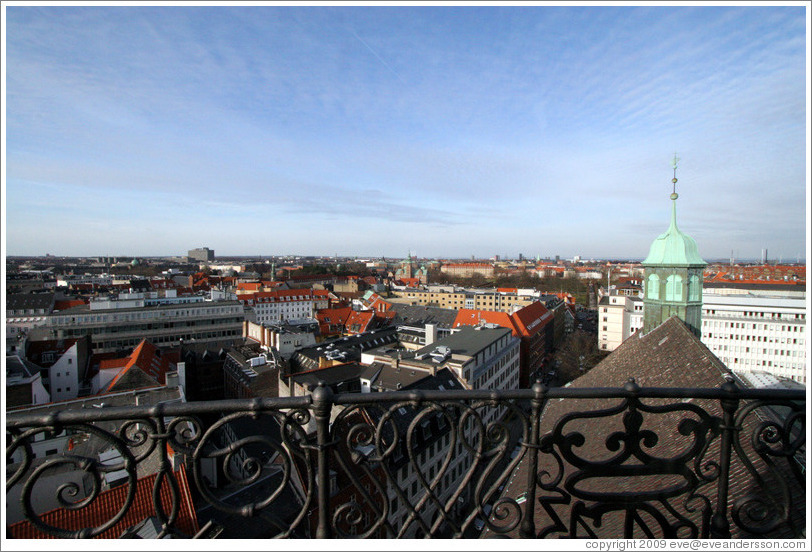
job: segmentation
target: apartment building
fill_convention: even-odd
[[[327,308],[329,304],[329,293],[325,290],[299,289],[287,289],[271,291],[239,294],[236,299],[249,309],[249,315],[256,323],[278,323],[282,322],[294,324],[311,322],[317,310]]]
[[[494,274],[494,266],[487,263],[448,263],[441,266],[440,271],[451,276],[462,277],[471,277],[478,274],[488,278],[492,278]]]
[[[238,301],[206,301],[197,303],[117,308],[97,308],[90,305],[82,305],[47,315],[46,325],[31,331],[30,340],[72,339],[90,335],[93,353],[115,352],[122,349],[133,348],[145,339],[158,346],[178,346],[182,341],[200,343],[241,339],[244,316],[244,306]]]
[[[384,347],[362,352],[362,363],[370,366],[361,378],[361,392],[394,390],[513,389],[518,389],[520,373],[520,340],[507,328],[488,324],[476,327],[463,326],[450,335],[415,351],[400,348]],[[451,449],[452,429],[447,418],[441,414],[421,417],[413,435],[411,456],[403,438],[415,415],[411,408],[402,405],[392,415],[392,420],[401,432],[400,446],[391,457],[389,468],[397,485],[402,489],[410,503],[416,504],[426,492],[417,471],[429,482],[440,476],[442,483],[438,486],[440,502],[445,501],[460,484],[474,461],[473,454],[462,442],[474,443],[476,432],[483,431],[505,414],[504,408],[482,408],[482,425],[470,424],[463,428],[464,435],[457,435],[455,448]],[[414,538],[422,536],[422,531],[415,522],[408,524],[413,514],[401,505],[393,485],[388,485],[386,494],[391,503],[389,519],[397,527],[407,527],[403,536]],[[438,512],[432,500],[419,514],[428,525],[437,520]],[[371,411],[369,417],[377,423],[381,415]]]
[[[717,295],[705,293],[702,315],[702,342],[723,362],[734,372],[766,372],[805,384],[807,376],[806,369],[806,300],[798,298],[763,297],[750,295]]]
[[[643,326],[644,314],[644,307],[643,300],[640,296],[626,295],[606,295],[599,300],[598,307],[598,332],[600,349],[606,351],[613,351],[627,338]]]
[[[527,306],[538,300],[540,293],[534,290],[471,290],[447,286],[431,286],[427,289],[408,289],[393,291],[393,297],[386,299],[392,303],[400,303],[415,306],[433,306],[442,308],[458,310],[462,309],[510,312]]]
[[[215,251],[206,247],[198,248],[192,249],[188,251],[187,258],[191,261],[209,262],[214,260],[215,256]]]
[[[401,369],[420,371],[435,374],[442,368],[448,368],[460,381],[464,387],[471,389],[518,389],[520,374],[520,339],[514,336],[511,329],[500,327],[495,324],[485,324],[477,327],[463,326],[449,335],[413,352],[403,348],[385,347],[361,352],[361,363],[368,365],[378,362],[383,364],[396,365]]]

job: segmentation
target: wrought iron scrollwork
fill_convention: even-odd
[[[336,394],[322,385],[308,398],[223,401],[224,410],[214,415],[209,403],[180,404],[158,410],[133,406],[118,418],[100,409],[35,416],[7,415],[7,488],[19,493],[21,513],[40,533],[62,538],[108,536],[133,506],[137,485],[147,472],[154,475],[150,499],[159,537],[176,531],[189,484],[197,505],[252,523],[261,518],[277,526],[276,536],[330,536],[350,538],[515,536],[534,537],[639,537],[702,538],[724,533],[727,522],[732,536],[800,535],[804,503],[805,397],[802,392],[781,390],[743,391],[732,386],[714,390],[642,389],[631,383],[620,389],[548,389],[540,385],[522,391],[454,391]],[[53,487],[53,507],[75,515],[93,506],[116,479],[125,498],[101,523],[77,529],[51,521],[39,501],[46,478],[65,471],[80,474]],[[41,443],[71,438],[69,450],[45,457]],[[234,500],[242,488],[255,490],[246,499]],[[192,474],[188,480],[177,475],[180,463]],[[114,459],[102,461],[98,453],[110,450]]]

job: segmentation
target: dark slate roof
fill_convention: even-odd
[[[295,374],[291,376],[291,380],[300,385],[314,389],[320,381],[331,386],[344,382],[359,379],[365,367],[355,362],[346,363]]]
[[[26,379],[32,377],[40,372],[41,368],[35,364],[18,356],[14,355],[15,356],[6,356],[6,380],[18,377]]]
[[[640,448],[649,456],[645,461],[632,455],[617,463],[611,460],[621,456],[617,449],[609,449],[610,435],[618,436],[626,432],[625,423],[631,423],[630,410],[626,408],[600,416],[586,417],[577,414],[611,408],[622,404],[625,399],[552,399],[542,414],[541,427],[542,451],[546,440],[550,444],[539,458],[538,472],[549,471],[548,482],[560,476],[558,487],[563,491],[547,491],[537,487],[538,497],[550,499],[543,505],[537,501],[534,514],[536,530],[548,537],[590,537],[590,531],[599,538],[623,538],[625,517],[622,512],[607,512],[596,524],[584,514],[579,517],[573,504],[583,500],[586,507],[580,510],[588,513],[591,506],[606,502],[613,492],[637,497],[638,504],[649,504],[667,517],[670,524],[678,521],[662,504],[653,499],[646,501],[645,493],[655,493],[667,487],[682,484],[697,476],[697,454],[688,455],[684,465],[691,474],[687,476],[655,459],[676,457],[685,453],[697,442],[692,433],[681,433],[683,419],[700,420],[689,408],[700,407],[713,417],[722,417],[722,411],[718,401],[697,399],[643,400],[644,405],[655,406],[667,404],[682,409],[657,413],[642,411],[642,430],[650,430],[657,435],[657,443],[647,443]],[[572,382],[570,386],[587,388],[622,387],[632,376],[641,387],[718,388],[731,373],[678,317],[672,317],[646,334],[636,333],[588,373]],[[744,461],[734,452],[730,467],[729,509],[753,490],[754,481]],[[768,488],[774,488],[776,475],[767,473],[766,465],[753,450],[749,437],[761,420],[754,414],[744,419],[741,440],[745,456],[766,479]],[[510,480],[504,496],[515,498],[525,491],[529,468],[526,454]],[[681,516],[700,526],[701,504],[697,498],[693,513],[684,506],[690,494],[680,494],[667,501]],[[561,456],[564,448],[560,439],[565,436],[573,446],[569,451],[579,458],[593,463],[579,466],[567,461],[562,473],[550,450]],[[793,516],[802,531],[804,525],[805,501],[803,485],[793,486],[790,475],[790,492],[795,493]],[[707,451],[699,457],[706,462],[719,459],[720,437],[710,437]],[[563,505],[558,492],[571,494],[573,490],[587,490],[605,499],[598,501],[573,495],[569,504]],[[717,480],[699,485],[697,492],[716,504]],[[620,476],[606,475],[619,464],[627,469],[634,464],[637,473]],[[787,524],[765,536],[773,538],[794,538]],[[657,539],[663,536],[660,526],[648,517],[647,525]],[[731,528],[734,537],[754,538],[732,523]],[[551,510],[562,520],[567,529],[555,528]],[[635,525],[635,536],[647,537],[639,525]],[[625,450],[625,442],[619,441],[619,450]],[[553,441],[556,431],[560,431],[559,440]],[[576,535],[566,533],[574,527]],[[714,471],[705,463],[707,472]]]
[[[416,351],[414,355],[419,355],[432,352],[439,346],[446,346],[451,348],[452,354],[458,354],[470,356],[474,356],[494,343],[503,337],[512,335],[512,330],[508,328],[498,327],[477,327],[463,326],[459,331],[441,339]]]
[[[299,356],[305,357],[317,362],[319,357],[324,356],[328,349],[346,353],[344,361],[360,361],[361,352],[397,342],[397,329],[392,326],[349,336],[341,337],[323,341],[316,345],[301,349],[294,354],[294,359]]]
[[[431,376],[430,371],[401,367],[395,368],[388,365],[381,365],[381,369],[376,378],[371,384],[372,388],[382,391],[392,391],[415,388],[413,386],[425,378]]]
[[[7,294],[6,298],[6,310],[15,310],[50,309],[54,303],[54,293],[48,293]]]
[[[26,346],[26,356],[30,359],[43,367],[48,367],[53,364],[69,349],[78,341],[86,338],[75,338],[73,339],[45,340],[46,341],[29,341]],[[54,358],[49,361],[43,360],[43,356],[47,353],[54,353]]]
[[[423,325],[428,323],[435,324],[443,328],[452,328],[458,313],[456,309],[446,309],[438,307],[422,306],[414,306],[397,303],[393,303],[392,308],[397,314],[393,324],[408,324]]]
[[[724,376],[731,373],[726,366],[697,338],[691,333],[680,319],[671,317],[646,335],[638,332],[621,344],[616,350],[590,371],[576,380],[570,385],[580,387],[621,387],[630,378],[634,377],[638,385],[648,387],[716,387],[724,382]]]

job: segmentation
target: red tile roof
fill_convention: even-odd
[[[553,314],[541,303],[537,301],[522,308],[511,315],[513,321],[521,336],[528,337],[535,335],[553,321]]]
[[[236,289],[240,290],[256,292],[260,290],[262,286],[262,282],[239,282]]]
[[[482,323],[492,323],[511,330],[514,336],[519,336],[519,331],[508,313],[502,312],[481,310],[465,309],[460,309],[454,322],[452,327],[467,326],[476,326]]]
[[[126,483],[101,493],[97,498],[85,507],[78,510],[56,509],[39,516],[43,522],[51,526],[72,531],[101,526],[115,516],[123,507],[130,486]],[[157,474],[152,474],[137,481],[133,503],[119,522],[94,538],[119,538],[124,531],[150,517],[157,515],[152,499],[152,493]],[[175,474],[179,487],[180,501],[178,517],[174,525],[179,531],[189,536],[194,536],[199,530],[185,469],[181,467]],[[8,526],[8,535],[17,539],[47,539],[58,538],[37,529],[28,519]],[[172,503],[168,480],[164,477],[160,490],[161,503],[167,515],[171,510]]]
[[[266,303],[264,302],[271,302],[312,301],[315,295],[311,289],[291,289],[287,290],[259,291],[251,293],[240,293],[237,298],[244,303],[250,301]]]
[[[82,299],[74,299],[72,300],[61,300],[55,301],[54,306],[54,311],[59,311],[68,309],[87,304],[90,302]]]
[[[105,360],[101,361],[99,368],[102,369],[121,367],[123,362],[124,369],[120,371],[104,390],[105,391],[112,389],[120,378],[132,367],[136,366],[157,382],[161,384],[165,384],[166,378],[166,372],[173,369],[171,356],[160,352],[156,346],[144,339],[133,351],[129,356],[122,359]]]

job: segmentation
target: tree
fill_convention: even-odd
[[[606,357],[608,353],[599,349],[595,334],[580,330],[576,330],[566,337],[555,356],[555,364],[558,375],[557,377],[559,385],[563,385],[586,373]]]

